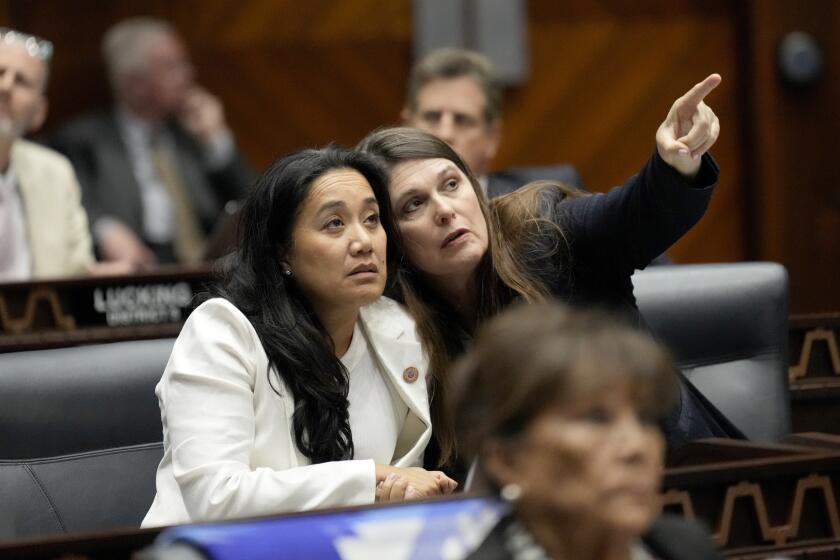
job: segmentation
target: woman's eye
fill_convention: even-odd
[[[418,199],[413,199],[406,204],[403,211],[407,214],[415,211],[421,206],[422,202]]]
[[[379,214],[373,214],[368,217],[366,221],[370,224],[378,225],[380,222],[380,218]]]
[[[458,185],[458,184],[457,180],[453,179],[449,179],[445,184],[445,189],[451,191],[457,189]]]
[[[325,229],[337,229],[344,225],[343,224],[342,220],[338,218],[335,218],[330,220],[324,225]]]

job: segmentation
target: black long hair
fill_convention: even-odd
[[[294,400],[293,428],[298,449],[314,463],[354,458],[354,447],[349,423],[348,402],[349,379],[347,370],[335,355],[333,342],[293,277],[284,276],[280,264],[293,242],[292,235],[294,222],[308,195],[314,181],[331,170],[351,169],[359,172],[369,183],[378,202],[381,221],[388,237],[388,262],[392,261],[396,233],[392,220],[385,173],[369,156],[349,149],[331,146],[321,149],[307,149],[276,160],[257,181],[243,207],[240,220],[238,249],[224,268],[221,281],[212,292],[231,301],[251,322],[269,359],[269,384],[280,394],[279,384],[274,383],[272,371],[286,385]]]

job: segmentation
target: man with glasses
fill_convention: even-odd
[[[0,282],[5,282],[84,274],[94,265],[86,213],[81,205],[79,187],[71,165],[63,156],[49,149],[22,139],[24,135],[39,129],[48,114],[45,91],[53,48],[52,43],[28,34],[6,28],[0,28]]]

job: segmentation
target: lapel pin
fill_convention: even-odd
[[[414,366],[410,366],[404,370],[403,375],[403,379],[408,383],[414,383],[418,379],[419,375],[418,369]]]

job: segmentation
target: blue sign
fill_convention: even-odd
[[[473,497],[431,501],[330,512],[318,512],[266,519],[177,527],[166,530],[157,538],[156,547],[164,547],[175,542],[186,542],[201,550],[208,558],[215,560],[244,559],[256,560],[271,559],[293,560],[302,559],[368,560],[374,558],[386,558],[393,560],[460,560],[477,548],[500,518],[508,512],[507,505],[493,498]]]

